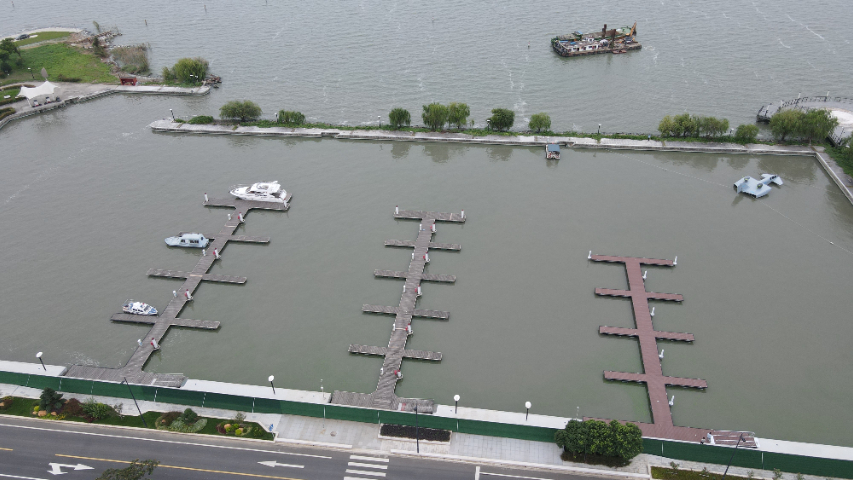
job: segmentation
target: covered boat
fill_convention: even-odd
[[[276,180],[271,182],[260,182],[249,185],[239,185],[232,187],[230,193],[239,199],[270,202],[282,203],[286,202],[287,193]]]
[[[756,198],[760,198],[768,194],[771,190],[768,183],[774,183],[780,186],[783,185],[783,181],[778,175],[772,174],[762,174],[760,180],[747,176],[740,179],[734,183],[735,191],[739,193],[743,192]]]
[[[546,159],[551,159],[560,160],[560,146],[557,144],[549,144],[545,146],[546,150]]]
[[[136,302],[131,299],[126,302],[122,307],[122,312],[135,315],[151,316],[155,316],[159,313],[154,307],[142,302]]]
[[[202,248],[206,248],[210,242],[210,240],[200,233],[185,233],[183,232],[178,235],[166,238],[165,243],[170,246],[177,247]]]

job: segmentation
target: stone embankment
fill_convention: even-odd
[[[51,82],[60,87],[55,94],[60,97],[62,101],[34,107],[30,106],[26,99],[7,105],[16,109],[16,113],[0,120],[0,129],[11,121],[46,112],[72,104],[78,103],[118,93],[147,95],[204,95],[209,93],[211,87],[205,86],[191,88],[164,86],[126,86],[118,85]]]
[[[390,131],[386,130],[348,130],[329,128],[304,128],[239,126],[217,125],[195,125],[174,122],[168,118],[150,123],[150,128],[156,132],[221,135],[233,135],[279,137],[331,138],[345,140],[397,141],[503,145],[537,147],[555,143],[571,148],[586,148],[595,149],[740,154],[771,155],[814,156],[852,204],[853,194],[850,190],[853,185],[853,180],[819,147],[754,144],[741,145],[736,143],[633,140],[603,138],[599,141],[593,138],[562,136],[517,135],[513,136],[495,135],[475,136],[459,133]]]

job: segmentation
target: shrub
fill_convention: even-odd
[[[659,122],[658,129],[662,137],[667,137],[671,136],[674,128],[674,121],[668,114]]]
[[[427,127],[434,131],[441,130],[447,121],[448,115],[448,110],[446,106],[434,102],[428,105],[423,105],[422,120]]]
[[[220,108],[220,117],[224,119],[237,120],[243,122],[255,120],[260,116],[262,112],[260,107],[252,101],[245,100],[247,101],[230,101],[228,102]]]
[[[82,404],[82,409],[87,418],[94,420],[100,420],[108,417],[115,413],[112,407],[106,404],[94,401],[94,398],[90,398]]]
[[[45,388],[40,396],[39,409],[48,411],[55,410],[60,410],[65,402],[66,401],[62,399],[63,395],[50,388]]]
[[[838,126],[838,119],[831,115],[830,111],[826,109],[812,109],[807,112],[801,117],[801,121],[797,132],[811,143],[814,140],[822,140],[830,135],[834,129]]]
[[[58,74],[57,79],[58,81],[65,82],[69,82],[74,83],[83,81],[82,80],[82,79],[78,77],[69,77],[62,74]]]
[[[193,424],[198,420],[198,416],[191,408],[187,408],[178,418],[182,423],[187,424]]]
[[[174,80],[175,78],[175,74],[173,70],[168,67],[163,67],[161,75],[162,77],[164,82],[170,82]]]
[[[207,419],[199,419],[194,423],[189,424],[183,422],[180,418],[176,418],[168,427],[162,427],[158,426],[158,428],[163,429],[167,429],[171,431],[186,433],[196,433],[204,429],[207,424]]]
[[[61,411],[61,413],[67,416],[74,417],[82,417],[85,413],[82,406],[81,402],[75,398],[71,398],[66,402]]]
[[[5,410],[11,407],[14,402],[14,397],[8,396],[1,398],[0,401],[0,410]]]
[[[120,65],[122,70],[131,73],[140,73],[149,71],[148,45],[143,44],[137,45],[114,47],[111,52],[113,56]]]
[[[537,133],[541,131],[542,129],[549,130],[551,126],[551,120],[549,115],[545,113],[538,113],[532,115],[529,122],[529,126],[530,130],[536,129]]]
[[[148,475],[151,475],[160,462],[155,460],[147,460],[140,462],[137,458],[130,463],[128,467],[120,469],[107,469],[95,480],[138,480]]]
[[[12,73],[12,67],[7,61],[3,61],[1,62],[0,63],[0,71],[1,71],[6,75],[8,75]]]
[[[214,123],[214,118],[211,116],[196,116],[191,119],[186,123],[193,124],[210,124]]]
[[[805,115],[804,112],[797,110],[785,110],[776,112],[771,118],[770,123],[771,131],[774,137],[780,141],[784,141],[788,135],[797,135],[801,129],[802,120]]]
[[[467,119],[470,114],[470,110],[468,105],[464,103],[451,102],[448,107],[448,113],[447,120],[449,124],[455,126],[458,130],[463,128],[468,124]]]
[[[294,125],[301,125],[305,123],[305,116],[301,112],[280,110],[277,115],[277,122],[280,123]]]
[[[515,114],[512,110],[501,108],[496,108],[491,111],[492,115],[489,119],[490,127],[498,131],[502,131],[510,129],[514,123]]]
[[[0,119],[2,119],[8,116],[12,115],[17,112],[14,108],[10,107],[8,107],[0,109]]]
[[[405,109],[401,108],[393,108],[389,113],[389,123],[392,128],[396,130],[403,126],[409,126],[411,122],[411,117],[409,111]]]
[[[185,58],[179,59],[172,69],[175,79],[182,83],[199,83],[206,77],[209,64],[206,60],[200,57],[194,58]]]
[[[737,141],[746,143],[755,141],[759,131],[758,127],[755,125],[743,124],[738,126],[735,132],[735,138]]]
[[[157,419],[156,423],[159,429],[160,425],[167,427],[171,425],[181,414],[181,412],[175,411],[171,411],[163,414]]]

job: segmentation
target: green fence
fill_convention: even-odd
[[[735,451],[730,447],[726,447],[667,441],[655,439],[643,439],[644,453],[662,456],[673,459],[725,465],[731,460],[733,466],[759,470],[771,470],[778,469],[785,472],[798,473],[821,476],[853,479],[853,461],[838,460],[804,456],[766,452],[740,448]]]
[[[386,411],[337,405],[308,403],[186,390],[172,388],[121,384],[108,382],[0,371],[0,383],[18,385],[42,389],[49,387],[64,392],[131,399],[131,394],[138,400],[259,413],[286,414],[369,423],[382,423],[406,425],[418,425],[423,427],[449,430],[461,433],[553,443],[556,430],[551,428],[432,416],[404,412]],[[853,479],[853,461],[836,460],[742,449],[737,449],[732,458],[733,448],[653,439],[643,439],[644,453],[680,460],[726,465],[731,458],[732,465],[750,469],[773,470],[822,476]]]

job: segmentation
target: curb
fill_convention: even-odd
[[[291,439],[279,438],[276,432],[276,437],[273,441],[273,443],[281,443],[292,444],[302,446],[309,446],[316,447],[340,449],[345,450],[351,450],[354,446],[347,444],[342,444],[322,442],[318,442],[299,440]]]
[[[497,460],[463,456],[426,453],[418,453],[406,450],[391,449],[391,454],[428,458],[440,459],[465,463],[481,463],[514,467],[531,468],[550,470],[562,472],[607,477],[613,477],[637,479],[651,479],[650,475],[638,473],[618,472],[578,467],[573,467],[506,460]]]

